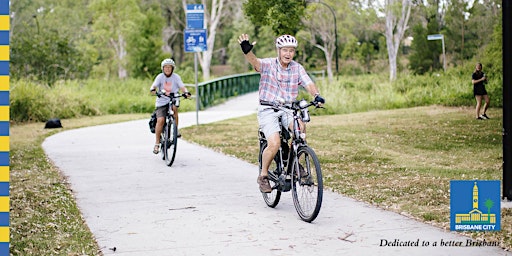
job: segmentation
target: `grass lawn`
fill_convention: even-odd
[[[308,126],[308,141],[320,158],[324,174],[324,184],[331,190],[445,229],[449,229],[449,180],[502,180],[502,109],[491,109],[488,113],[491,119],[483,121],[473,120],[473,108],[455,108],[432,106],[396,110],[325,116],[312,116],[312,121]],[[41,144],[46,137],[63,130],[44,130],[44,122],[19,125],[14,124],[10,126],[11,222],[11,255],[100,255],[98,246],[82,218],[66,179],[44,154]],[[256,164],[258,148],[256,115],[210,124],[183,128],[182,132],[188,140]],[[501,232],[464,233],[475,238],[484,238],[488,241],[499,241],[504,248],[512,249],[512,209],[503,209],[501,213]],[[148,114],[115,115],[62,120],[64,129],[71,129],[87,126],[147,118]]]
[[[313,116],[308,126],[308,143],[316,152],[320,159],[324,176],[324,185],[330,189],[345,195],[447,230],[450,228],[450,180],[502,180],[502,109],[492,109],[487,112],[491,120],[476,120],[473,116],[474,108],[464,108],[431,106],[404,109],[326,116]],[[191,141],[256,164],[258,157],[257,123],[256,115],[228,120],[212,124],[183,128],[182,133]],[[512,209],[501,209],[501,232],[477,232],[465,234],[474,238],[484,238],[488,241],[499,241],[504,248],[512,249]]]

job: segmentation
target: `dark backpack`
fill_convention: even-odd
[[[62,125],[60,119],[56,118],[52,119],[49,119],[46,123],[44,128],[47,129],[58,128],[62,128]]]
[[[151,133],[155,133],[155,129],[157,121],[156,112],[155,110],[151,116],[151,117],[148,124],[149,124],[149,126]]]

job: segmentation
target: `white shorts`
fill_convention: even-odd
[[[292,121],[292,117],[287,113],[283,111],[275,111],[271,107],[265,106],[259,106],[257,116],[260,128],[264,133],[266,138],[273,134],[281,131],[281,125],[287,129]],[[279,117],[281,117],[281,124],[279,124]]]

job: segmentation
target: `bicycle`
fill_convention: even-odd
[[[308,102],[305,99],[288,104],[261,102],[262,105],[271,106],[274,111],[283,111],[287,114],[293,116],[293,130],[291,131],[281,125],[281,130],[280,135],[281,141],[281,145],[269,167],[268,174],[269,180],[272,190],[270,193],[262,193],[264,200],[269,207],[275,208],[280,200],[282,192],[292,191],[293,202],[297,212],[301,219],[306,222],[312,222],[318,215],[321,207],[323,195],[323,188],[322,173],[319,160],[313,149],[308,146],[305,138],[305,134],[300,129],[299,118],[305,123],[310,121],[308,109],[311,106],[318,106],[316,101]],[[261,174],[262,164],[262,154],[267,146],[267,141],[264,134],[260,128],[259,133],[259,142],[260,146],[259,157],[259,171]],[[291,137],[291,143],[287,143]]]
[[[171,99],[168,104],[168,110],[166,114],[165,121],[162,132],[160,135],[160,149],[162,156],[162,160],[165,160],[167,166],[171,167],[175,159],[176,152],[177,148],[178,136],[178,129],[174,117],[174,112],[172,106],[179,107],[180,103],[180,97],[187,98],[186,93],[182,94],[176,93],[168,95],[170,96],[165,95],[165,89],[160,92],[156,92],[158,97],[168,97]]]

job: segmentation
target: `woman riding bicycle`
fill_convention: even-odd
[[[170,95],[176,93],[180,90],[185,94],[187,98],[191,96],[182,81],[180,76],[174,72],[176,65],[173,60],[168,58],[163,60],[161,64],[162,73],[158,74],[150,88],[151,93],[158,96],[155,102],[157,121],[155,129],[155,144],[153,150],[153,154],[158,154],[160,145],[160,137],[165,121],[165,117],[168,110],[169,103],[171,99]],[[178,108],[173,105],[174,117],[177,127],[178,123]],[[161,90],[165,90],[165,94],[161,95]],[[182,135],[178,133],[178,138]]]
[[[261,173],[258,177],[257,181],[260,191],[264,193],[270,193],[272,189],[269,183],[268,174],[269,165],[279,149],[281,142],[279,134],[280,129],[279,117],[281,117],[283,126],[291,127],[293,121],[282,111],[275,112],[270,105],[278,102],[284,100],[285,103],[290,103],[296,100],[300,85],[316,98],[315,99],[320,105],[326,101],[321,97],[315,84],[306,72],[303,66],[293,60],[297,46],[297,41],[292,35],[283,35],[277,38],[275,42],[278,58],[267,58],[261,59],[256,57],[252,51],[253,45],[249,41],[249,36],[243,33],[238,40],[246,59],[261,76],[259,86],[259,95],[260,105],[258,109],[258,120],[260,128],[265,135],[268,144],[262,155],[262,166]]]

